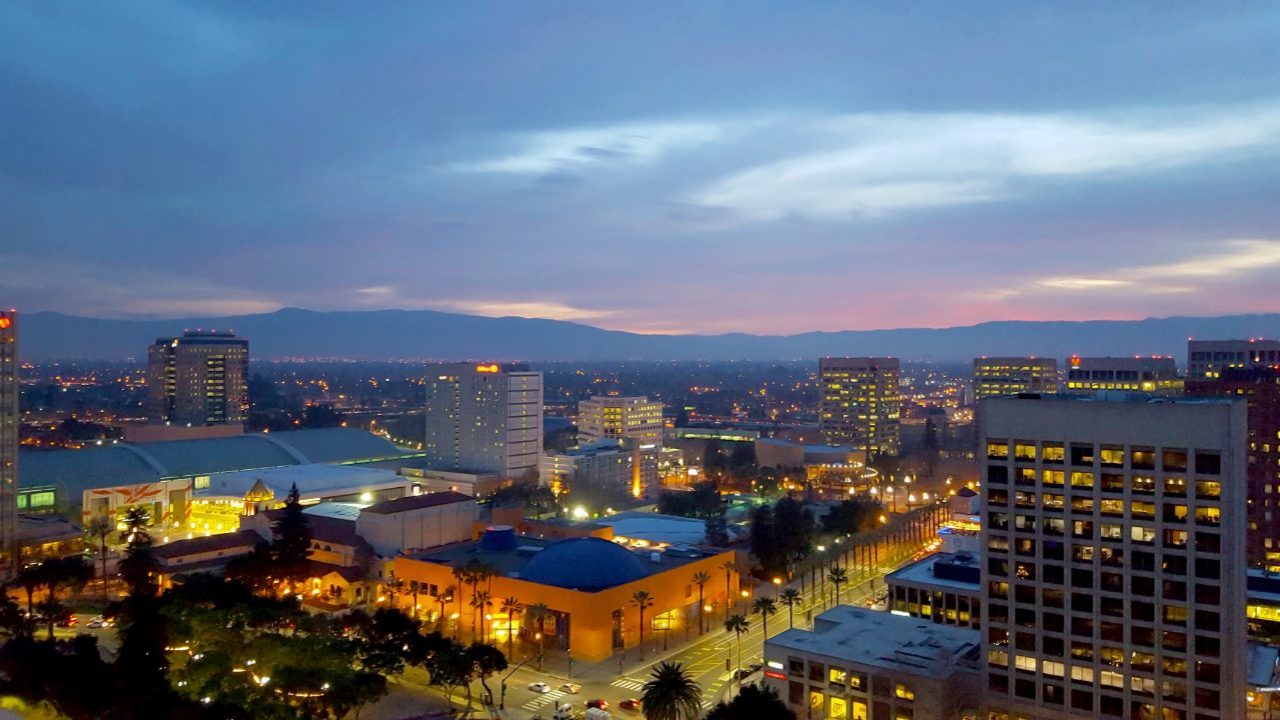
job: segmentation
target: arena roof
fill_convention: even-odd
[[[19,460],[19,485],[23,488],[54,486],[76,498],[87,489],[144,484],[162,480],[246,470],[318,463],[350,463],[392,459],[404,454],[389,441],[366,431],[352,428],[325,428],[271,433],[250,433],[230,437],[146,443],[120,443],[80,450],[22,451]]]
[[[316,463],[234,471],[212,475],[208,488],[201,488],[194,493],[197,498],[214,497],[245,497],[258,481],[271,490],[277,500],[283,501],[295,484],[303,500],[322,498],[407,485],[410,481],[391,469]]]

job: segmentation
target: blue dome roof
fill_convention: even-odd
[[[564,540],[549,546],[532,557],[521,570],[520,577],[527,581],[564,588],[593,592],[632,582],[646,577],[648,573],[642,561],[627,549],[614,542],[594,537],[584,537]]]

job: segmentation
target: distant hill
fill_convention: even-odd
[[[826,355],[888,355],[910,360],[966,361],[980,355],[1034,355],[1063,358],[1075,353],[1086,355],[1171,355],[1184,363],[1187,337],[1212,338],[1280,337],[1280,314],[1239,315],[1208,318],[1179,317],[1125,321],[996,321],[971,326],[935,329],[918,328],[808,333],[786,336],[762,336],[737,333],[720,335],[641,335],[561,321],[512,317],[494,318],[430,311],[391,310],[324,312],[287,308],[269,314],[164,320],[103,320],[41,311],[23,316],[19,346],[24,360],[145,358],[147,346],[160,336],[179,334],[184,328],[231,329],[250,339],[253,358],[319,358],[447,360],[478,359],[546,361],[637,360],[766,360],[811,359]]]

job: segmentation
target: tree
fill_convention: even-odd
[[[794,588],[788,588],[779,593],[779,601],[788,608],[789,620],[789,627],[794,629],[794,607],[802,602],[802,596],[800,592]]]
[[[542,670],[544,643],[544,633],[542,632],[546,619],[551,616],[551,612],[547,605],[543,603],[537,603],[526,607],[526,619],[534,631],[536,640],[538,647],[538,671]]]
[[[271,550],[278,574],[292,584],[305,579],[309,576],[308,560],[310,555],[312,536],[308,520],[301,505],[299,492],[295,482],[291,488],[281,513],[272,526],[273,538]]]
[[[701,714],[702,690],[679,663],[661,662],[651,673],[650,678],[642,688],[642,706],[646,720],[694,720]]]
[[[639,657],[642,662],[644,658],[644,620],[645,610],[653,606],[654,602],[650,595],[647,591],[641,590],[635,592],[630,600],[631,604],[638,609],[639,617]]]
[[[725,611],[727,614],[732,603],[731,586],[731,581],[732,575],[737,569],[736,563],[731,559],[724,562],[721,567],[725,574],[725,586],[726,590],[725,597]]]
[[[486,693],[486,702],[492,703],[493,694],[487,683],[487,679],[495,673],[506,669],[508,665],[506,657],[496,648],[491,645],[479,643],[473,643],[467,650],[466,654],[472,677],[478,677]]]
[[[776,531],[773,511],[769,505],[761,505],[752,510],[750,526],[750,544],[751,552],[766,575],[775,574],[785,571],[784,548]]]
[[[100,514],[93,517],[85,526],[85,535],[96,548],[101,565],[102,598],[104,603],[108,601],[107,584],[108,541],[110,536],[115,530],[114,525],[108,516]]]
[[[730,541],[725,513],[722,511],[706,517],[704,521],[704,533],[706,541],[709,545],[720,547],[724,547],[729,545]]]
[[[34,604],[33,599],[35,591],[45,584],[46,571],[41,563],[23,566],[18,572],[16,578],[12,581],[13,585],[23,588],[27,597],[27,613],[29,617],[34,617]]]
[[[776,602],[772,599],[767,597],[759,597],[752,603],[752,613],[761,615],[764,637],[764,641],[768,640],[768,633],[767,624],[769,616],[776,614],[777,610]]]
[[[735,698],[728,703],[721,701],[706,715],[706,720],[796,720],[796,716],[779,697],[771,687],[753,684],[743,687]]]
[[[447,701],[451,702],[454,691],[458,686],[466,685],[470,696],[470,681],[472,677],[473,665],[466,649],[454,640],[447,640],[445,644],[435,652],[432,658],[429,684],[445,687]]]
[[[847,573],[844,568],[837,565],[832,565],[829,571],[828,579],[834,587],[835,592],[836,604],[840,604],[841,585],[848,581]]]
[[[471,577],[471,571],[465,566],[463,567],[453,567],[452,574],[457,584],[457,592],[456,597],[457,605],[458,621],[454,627],[454,639],[457,639],[461,622],[462,600],[462,596],[461,589],[464,584],[469,584]]]
[[[473,636],[475,631],[475,624],[478,616],[480,623],[480,628],[481,642],[487,641],[487,630],[488,624],[485,617],[489,608],[493,606],[493,601],[488,591],[481,590],[473,593],[471,604],[473,608]]]
[[[60,558],[52,558],[42,562],[44,581],[48,591],[48,598],[41,604],[44,610],[43,615],[47,623],[49,640],[53,640],[55,621],[65,614],[65,608],[57,599],[59,589],[64,588],[75,590],[83,587],[93,575],[93,569],[79,555]]]
[[[437,597],[438,611],[438,619],[437,626],[439,630],[444,628],[446,604],[454,599],[454,594],[458,592],[457,586],[449,585],[442,590]]]
[[[705,618],[704,589],[705,585],[712,580],[710,574],[704,571],[698,571],[692,578],[692,582],[697,585],[698,591],[699,635],[705,633]]]
[[[742,634],[748,631],[749,624],[745,616],[736,613],[725,620],[724,625],[726,631],[734,633],[736,638],[737,654],[737,668],[741,670],[741,649],[740,642]]]
[[[507,615],[507,639],[508,649],[507,654],[508,658],[513,658],[513,649],[515,618],[523,611],[524,607],[517,597],[511,596],[502,600],[500,608],[503,613]]]
[[[150,538],[147,528],[151,519],[149,514],[144,507],[135,506],[127,509],[122,517],[122,521],[125,526],[124,533],[126,543],[133,543],[144,539],[149,542]]]

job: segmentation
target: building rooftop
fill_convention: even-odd
[[[19,514],[17,518],[16,539],[19,544],[31,544],[73,539],[83,535],[85,531],[70,522],[55,515],[31,515]]]
[[[918,584],[924,584],[977,593],[981,590],[981,562],[978,556],[967,553],[950,553],[940,552],[932,554],[887,575],[885,579],[888,584],[908,582]]]
[[[251,548],[264,540],[259,534],[251,530],[241,530],[234,532],[174,541],[154,548],[153,553],[158,559],[169,560],[181,557],[244,547]]]
[[[976,670],[980,668],[981,630],[936,625],[930,622],[842,604],[816,617],[814,630],[789,629],[771,638],[766,643],[766,657],[770,648],[816,654],[866,666],[944,677],[957,669]]]
[[[143,443],[121,443],[79,450],[21,451],[19,466],[19,485],[24,488],[54,486],[77,497],[87,489],[151,483],[162,480],[247,470],[322,463],[370,462],[398,457],[403,453],[391,442],[379,436],[355,428],[325,428],[271,433],[252,433],[230,437]]]
[[[300,497],[304,499],[322,497],[326,495],[353,493],[409,484],[410,480],[397,474],[394,469],[318,463],[251,469],[220,473],[211,476],[209,486],[195,491],[196,498],[222,496],[243,497],[259,482],[272,491],[278,500],[284,500],[293,485],[297,486]]]
[[[464,502],[474,502],[475,498],[461,493],[449,491],[403,497],[385,501],[364,508],[364,512],[376,514],[389,514]]]
[[[518,535],[515,549],[503,551],[484,551],[477,542],[463,543],[410,555],[413,559],[458,567],[473,559],[496,567],[503,575],[532,582],[588,592],[594,592],[630,582],[680,567],[707,555],[695,552],[672,554],[649,550],[634,551],[614,542],[594,537],[583,537],[552,541]],[[659,562],[652,562],[652,553],[658,553]],[[545,558],[538,558],[544,552],[550,552]]]
[[[598,518],[594,522],[600,525],[612,527],[615,538],[625,538],[629,540],[639,540],[654,544],[681,545],[701,545],[705,543],[706,527],[705,520],[637,511],[629,511]]]

